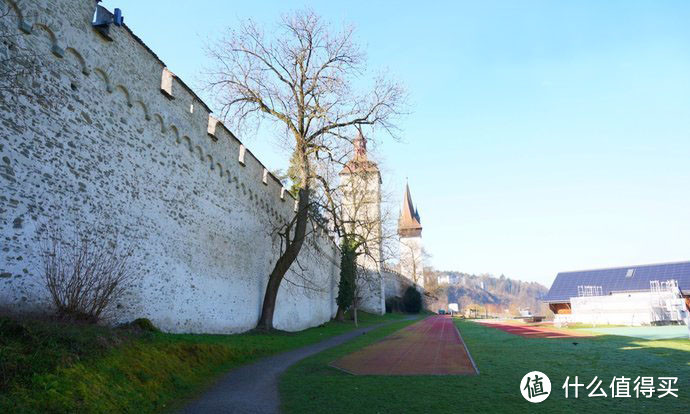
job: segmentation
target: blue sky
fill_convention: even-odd
[[[690,259],[690,23],[690,1],[509,1],[397,2],[361,1],[290,2],[286,1],[239,2],[200,0],[192,2],[105,0],[106,8],[121,7],[127,24],[187,83],[199,86],[204,81],[199,72],[209,63],[201,47],[241,19],[250,17],[261,23],[272,24],[284,12],[309,6],[339,28],[344,23],[356,25],[359,42],[366,47],[371,70],[386,69],[405,84],[411,95],[412,113],[402,122],[403,142],[382,141],[373,149],[384,170],[384,185],[400,199],[407,176],[422,219],[424,241],[435,268],[476,273],[488,272],[550,285],[557,271]],[[269,134],[263,133],[240,138],[271,168],[285,168],[288,158]]]

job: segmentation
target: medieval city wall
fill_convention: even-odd
[[[389,269],[385,269],[382,273],[385,289],[385,299],[387,300],[393,297],[402,297],[409,286],[416,286],[419,291],[423,293],[423,288],[414,284],[410,279],[395,271]]]
[[[385,314],[385,295],[386,295],[384,283],[383,274],[374,269],[367,269],[361,266],[358,270],[358,274],[356,294],[359,300],[358,307],[367,312],[374,314]]]
[[[0,57],[30,51],[39,59],[41,70],[37,75],[24,78],[23,89],[0,89],[0,234],[0,305],[20,311],[45,307],[48,300],[40,275],[39,245],[44,226],[57,226],[67,233],[76,226],[135,250],[136,278],[118,305],[116,320],[123,321],[146,316],[164,330],[175,332],[238,332],[252,328],[258,319],[267,279],[278,254],[279,241],[271,230],[292,217],[296,201],[238,139],[211,116],[209,108],[127,28],[111,25],[109,42],[90,26],[96,3],[92,0],[18,1],[0,0],[10,6],[13,13],[0,21],[4,33],[17,34],[0,45]],[[278,329],[297,330],[323,323],[335,315],[339,257],[336,245],[318,229],[300,253],[300,272],[290,271],[279,293],[274,323]]]

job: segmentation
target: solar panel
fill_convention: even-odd
[[[655,280],[664,281],[672,279],[677,281],[681,291],[690,293],[690,262],[671,263],[647,265],[631,267],[631,266],[616,268],[591,270],[559,273],[546,296],[543,300],[549,302],[568,301],[572,297],[578,297],[578,286],[601,286],[603,295],[607,295],[612,292],[650,290],[650,281]]]

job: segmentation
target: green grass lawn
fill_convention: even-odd
[[[90,325],[65,324],[27,320],[18,322],[12,319],[0,318],[0,413],[70,412],[103,413],[120,412],[141,413],[166,411],[201,391],[222,373],[235,366],[253,361],[261,357],[311,344],[355,328],[352,322],[340,323],[332,322],[300,332],[250,333],[235,335],[185,335],[115,329]],[[360,326],[403,318],[403,315],[376,316],[360,313]]]
[[[481,373],[479,376],[420,376],[398,377],[374,376],[353,376],[328,367],[328,363],[346,354],[376,341],[408,323],[401,322],[379,329],[353,341],[306,359],[288,370],[281,379],[280,388],[284,412],[288,413],[317,412],[340,413],[430,413],[482,412],[486,413],[555,412],[623,413],[648,412],[670,413],[687,412],[690,405],[690,340],[666,340],[648,341],[625,337],[603,335],[591,338],[555,339],[528,339],[459,319],[456,323]],[[679,398],[668,396],[661,399],[635,399],[632,382],[637,376],[667,376],[678,377]],[[542,371],[550,377],[553,389],[550,398],[539,404],[532,404],[524,400],[519,391],[520,381],[525,374],[534,370]],[[567,376],[576,377],[587,385],[596,376],[603,380],[602,386],[610,397],[606,398],[587,397],[583,386],[578,399],[565,399],[562,386]],[[632,398],[611,398],[609,385],[614,376],[632,377],[631,384]]]

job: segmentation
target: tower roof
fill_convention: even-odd
[[[422,226],[419,214],[412,201],[409,185],[406,182],[405,192],[403,199],[403,203],[399,220],[398,233],[402,235],[418,236],[421,235]]]
[[[368,159],[367,152],[367,141],[360,131],[353,142],[354,146],[354,157],[346,163],[340,173],[341,174],[352,174],[356,172],[361,172],[363,171],[380,173],[376,163]]]

